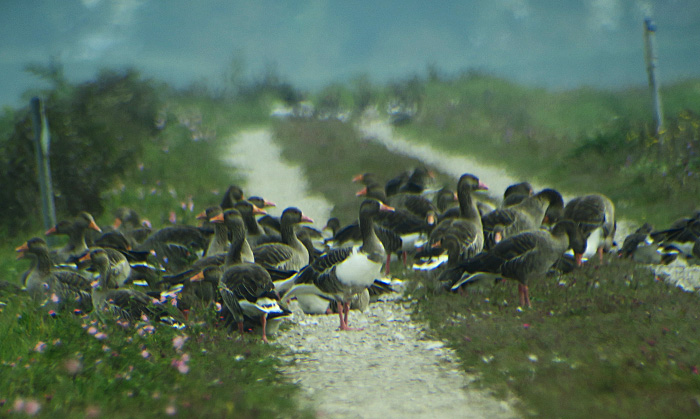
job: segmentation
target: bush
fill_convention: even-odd
[[[140,154],[144,142],[153,140],[157,131],[155,123],[160,101],[151,82],[141,79],[138,73],[132,70],[122,72],[102,71],[95,80],[75,86],[59,83],[44,98],[51,136],[50,161],[56,205],[57,217],[70,217],[83,210],[100,215],[104,209],[100,194],[118,177],[137,165],[133,160]],[[16,112],[16,121],[13,130],[0,146],[0,160],[3,164],[0,173],[0,182],[3,186],[0,197],[5,204],[0,210],[0,219],[12,232],[30,228],[39,217],[40,200],[37,183],[35,154],[32,139],[34,135],[28,108]]]

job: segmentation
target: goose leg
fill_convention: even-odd
[[[391,254],[389,253],[387,253],[386,260],[385,271],[385,275],[388,276],[389,276],[390,272],[390,262]]]
[[[344,302],[338,302],[339,306],[340,326],[340,330],[349,331],[353,331],[362,330],[362,328],[352,328],[348,326],[348,315],[350,307],[350,302],[342,303]]]
[[[529,297],[529,289],[527,285],[525,284],[520,284],[518,285],[520,301],[520,306],[523,307],[527,304],[527,307],[531,307],[531,303]]]
[[[237,322],[238,326],[239,333],[242,335],[244,334],[243,322],[241,321],[242,322]]]
[[[604,252],[603,246],[599,246],[601,247],[598,247],[597,251],[599,259],[601,266],[603,263],[603,250]]]

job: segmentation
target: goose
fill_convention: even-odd
[[[662,246],[670,247],[674,247],[687,256],[693,255],[693,248],[698,238],[700,238],[700,211],[696,211],[691,217],[684,217],[674,221],[668,229],[655,231],[649,233],[652,240]]]
[[[460,245],[460,252],[461,258],[468,258],[473,256],[482,251],[484,244],[484,231],[482,225],[481,218],[477,208],[476,203],[472,196],[472,192],[479,190],[488,190],[487,186],[475,176],[471,174],[463,174],[458,181],[457,190],[460,211],[459,216],[445,219],[438,224],[430,234],[429,243],[433,245],[438,242],[447,235],[456,235],[457,240]]]
[[[175,274],[163,276],[160,284],[166,284],[171,287],[180,284],[187,284],[191,278],[208,267],[213,266],[220,266],[224,268],[245,262],[250,263],[254,262],[253,257],[247,258],[244,250],[247,246],[245,226],[241,215],[239,211],[235,209],[228,209],[220,213],[214,213],[208,221],[216,225],[219,224],[223,225],[228,229],[227,233],[232,239],[225,254],[217,254],[201,258],[191,264],[184,270]]]
[[[243,333],[244,316],[259,318],[262,325],[262,340],[267,344],[267,322],[268,314],[275,313],[284,313],[278,303],[279,297],[275,291],[274,284],[268,272],[260,265],[253,263],[242,263],[231,266],[222,272],[220,267],[206,268],[215,275],[219,274],[218,290],[225,305],[238,326],[239,332]]]
[[[503,200],[501,203],[501,207],[508,207],[517,204],[521,202],[526,198],[534,194],[534,190],[531,184],[527,181],[514,184],[508,186],[504,192]]]
[[[229,186],[224,195],[221,202],[220,207],[225,210],[226,209],[233,208],[235,203],[244,199],[244,194],[242,189],[237,185],[234,184]]]
[[[109,285],[115,281],[111,277],[110,263],[108,254],[105,250],[99,248],[92,250],[83,257],[80,261],[89,261],[94,269],[98,272],[98,278],[91,291],[91,297],[93,302],[94,310],[99,313],[104,311],[108,311],[125,320],[131,320],[141,317],[143,314],[151,316],[156,315],[158,311],[154,307],[151,297],[144,293],[136,290],[128,289],[114,289]]]
[[[255,217],[257,215],[265,215],[268,213],[263,209],[258,207],[248,200],[242,200],[235,203],[233,207],[239,211],[245,224],[246,230],[246,235],[250,246],[254,247],[266,241],[265,237],[266,233],[262,226],[258,222]],[[252,249],[250,253],[252,256]]]
[[[154,232],[131,252],[145,254],[149,253],[154,254],[162,266],[167,270],[171,272],[177,272],[182,270],[199,257],[197,252],[205,250],[208,246],[210,233],[203,229],[187,225],[175,225],[164,227]]]
[[[91,307],[90,293],[91,287],[91,279],[77,271],[65,269],[55,269],[51,260],[48,246],[42,238],[34,237],[15,249],[18,254],[17,259],[31,258],[32,266],[23,274],[22,278],[24,287],[28,293],[38,300],[50,295],[62,307],[66,305],[76,305],[82,309]]]
[[[313,223],[312,219],[304,215],[301,210],[295,207],[289,207],[284,210],[281,217],[281,231],[282,243],[271,243],[263,244],[254,248],[253,251],[256,263],[268,268],[279,270],[293,270],[298,271],[309,263],[309,253],[307,249],[295,234],[294,229],[295,225],[299,223],[306,222]]]
[[[528,282],[544,276],[550,268],[564,253],[568,248],[573,248],[575,252],[582,252],[584,247],[584,240],[576,224],[570,220],[561,220],[550,230],[544,229],[530,230],[504,239],[487,251],[485,251],[461,264],[462,271],[467,273],[450,288],[455,291],[464,285],[486,279],[492,279],[503,278],[513,280],[518,282],[520,305],[531,307],[529,295]]]
[[[385,259],[385,251],[373,228],[373,218],[381,211],[392,211],[391,208],[374,199],[367,199],[360,204],[359,219],[363,245],[332,249],[297,274],[294,279],[294,284],[284,295],[281,301],[287,301],[298,295],[312,294],[337,301],[340,320],[340,330],[356,330],[348,326],[348,315],[352,297],[370,287],[379,276]]]
[[[213,227],[214,233],[205,252],[204,252],[203,256],[211,256],[219,254],[224,254],[227,252],[229,240],[229,233],[228,229],[224,223],[212,223]],[[196,219],[203,220],[207,223],[212,219],[218,215],[223,214],[223,209],[217,205],[215,206],[210,206],[196,216]]]
[[[76,216],[74,220],[63,220],[45,232],[45,236],[56,235],[68,235],[68,241],[65,246],[55,252],[53,260],[57,263],[61,263],[72,262],[76,259],[82,256],[88,251],[88,247],[86,243],[86,233],[89,228],[97,232],[102,232],[101,228],[96,224],[92,215],[83,211]]]
[[[616,230],[615,211],[613,202],[607,197],[601,194],[589,194],[571,199],[564,208],[563,213],[563,218],[574,221],[579,227],[589,250],[594,249],[598,256],[601,264],[603,261],[603,255],[604,251],[608,251],[612,248],[614,235]],[[574,255],[578,266],[582,264],[583,253]]]
[[[548,208],[553,207],[563,207],[563,200],[561,194],[556,190],[547,188],[531,196],[526,197],[520,203],[504,208],[498,208],[486,214],[482,218],[482,223],[484,231],[484,249],[488,250],[492,247],[500,240],[525,231],[539,229],[543,222]]]

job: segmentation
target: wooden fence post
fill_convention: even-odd
[[[656,134],[658,139],[660,150],[663,149],[664,141],[664,122],[662,104],[660,94],[660,89],[658,80],[657,57],[655,35],[656,27],[651,18],[646,16],[644,23],[645,57],[650,90],[652,94],[652,101],[655,124],[656,124]]]
[[[34,132],[34,141],[40,190],[42,206],[42,217],[45,231],[56,225],[56,220],[54,200],[49,158],[50,140],[50,136],[48,124],[43,104],[38,97],[33,97],[30,102]],[[53,238],[48,236],[49,244]]]

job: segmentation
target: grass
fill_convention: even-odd
[[[259,344],[257,337],[231,337],[222,329],[214,327],[214,313],[202,313],[201,317],[193,319],[186,330],[177,330],[165,325],[140,320],[129,325],[112,321],[101,322],[92,315],[81,316],[65,313],[53,317],[35,309],[35,303],[25,296],[6,296],[0,316],[0,332],[3,336],[2,360],[0,366],[3,378],[0,388],[0,413],[30,412],[30,405],[38,406],[40,417],[137,417],[145,415],[150,417],[220,415],[242,417],[302,417],[295,403],[296,386],[279,379],[275,348]]]
[[[540,417],[687,417],[700,415],[700,384],[697,337],[700,302],[695,294],[680,291],[655,278],[647,268],[625,261],[609,258],[603,266],[587,266],[568,275],[549,277],[530,285],[534,308],[521,310],[517,305],[516,283],[497,284],[493,290],[468,292],[467,296],[433,292],[429,278],[424,287],[413,290],[413,298],[419,301],[416,316],[429,324],[434,333],[449,340],[451,346],[457,350],[466,370],[479,373],[481,384],[488,388],[516,394],[523,402],[522,411]]]

